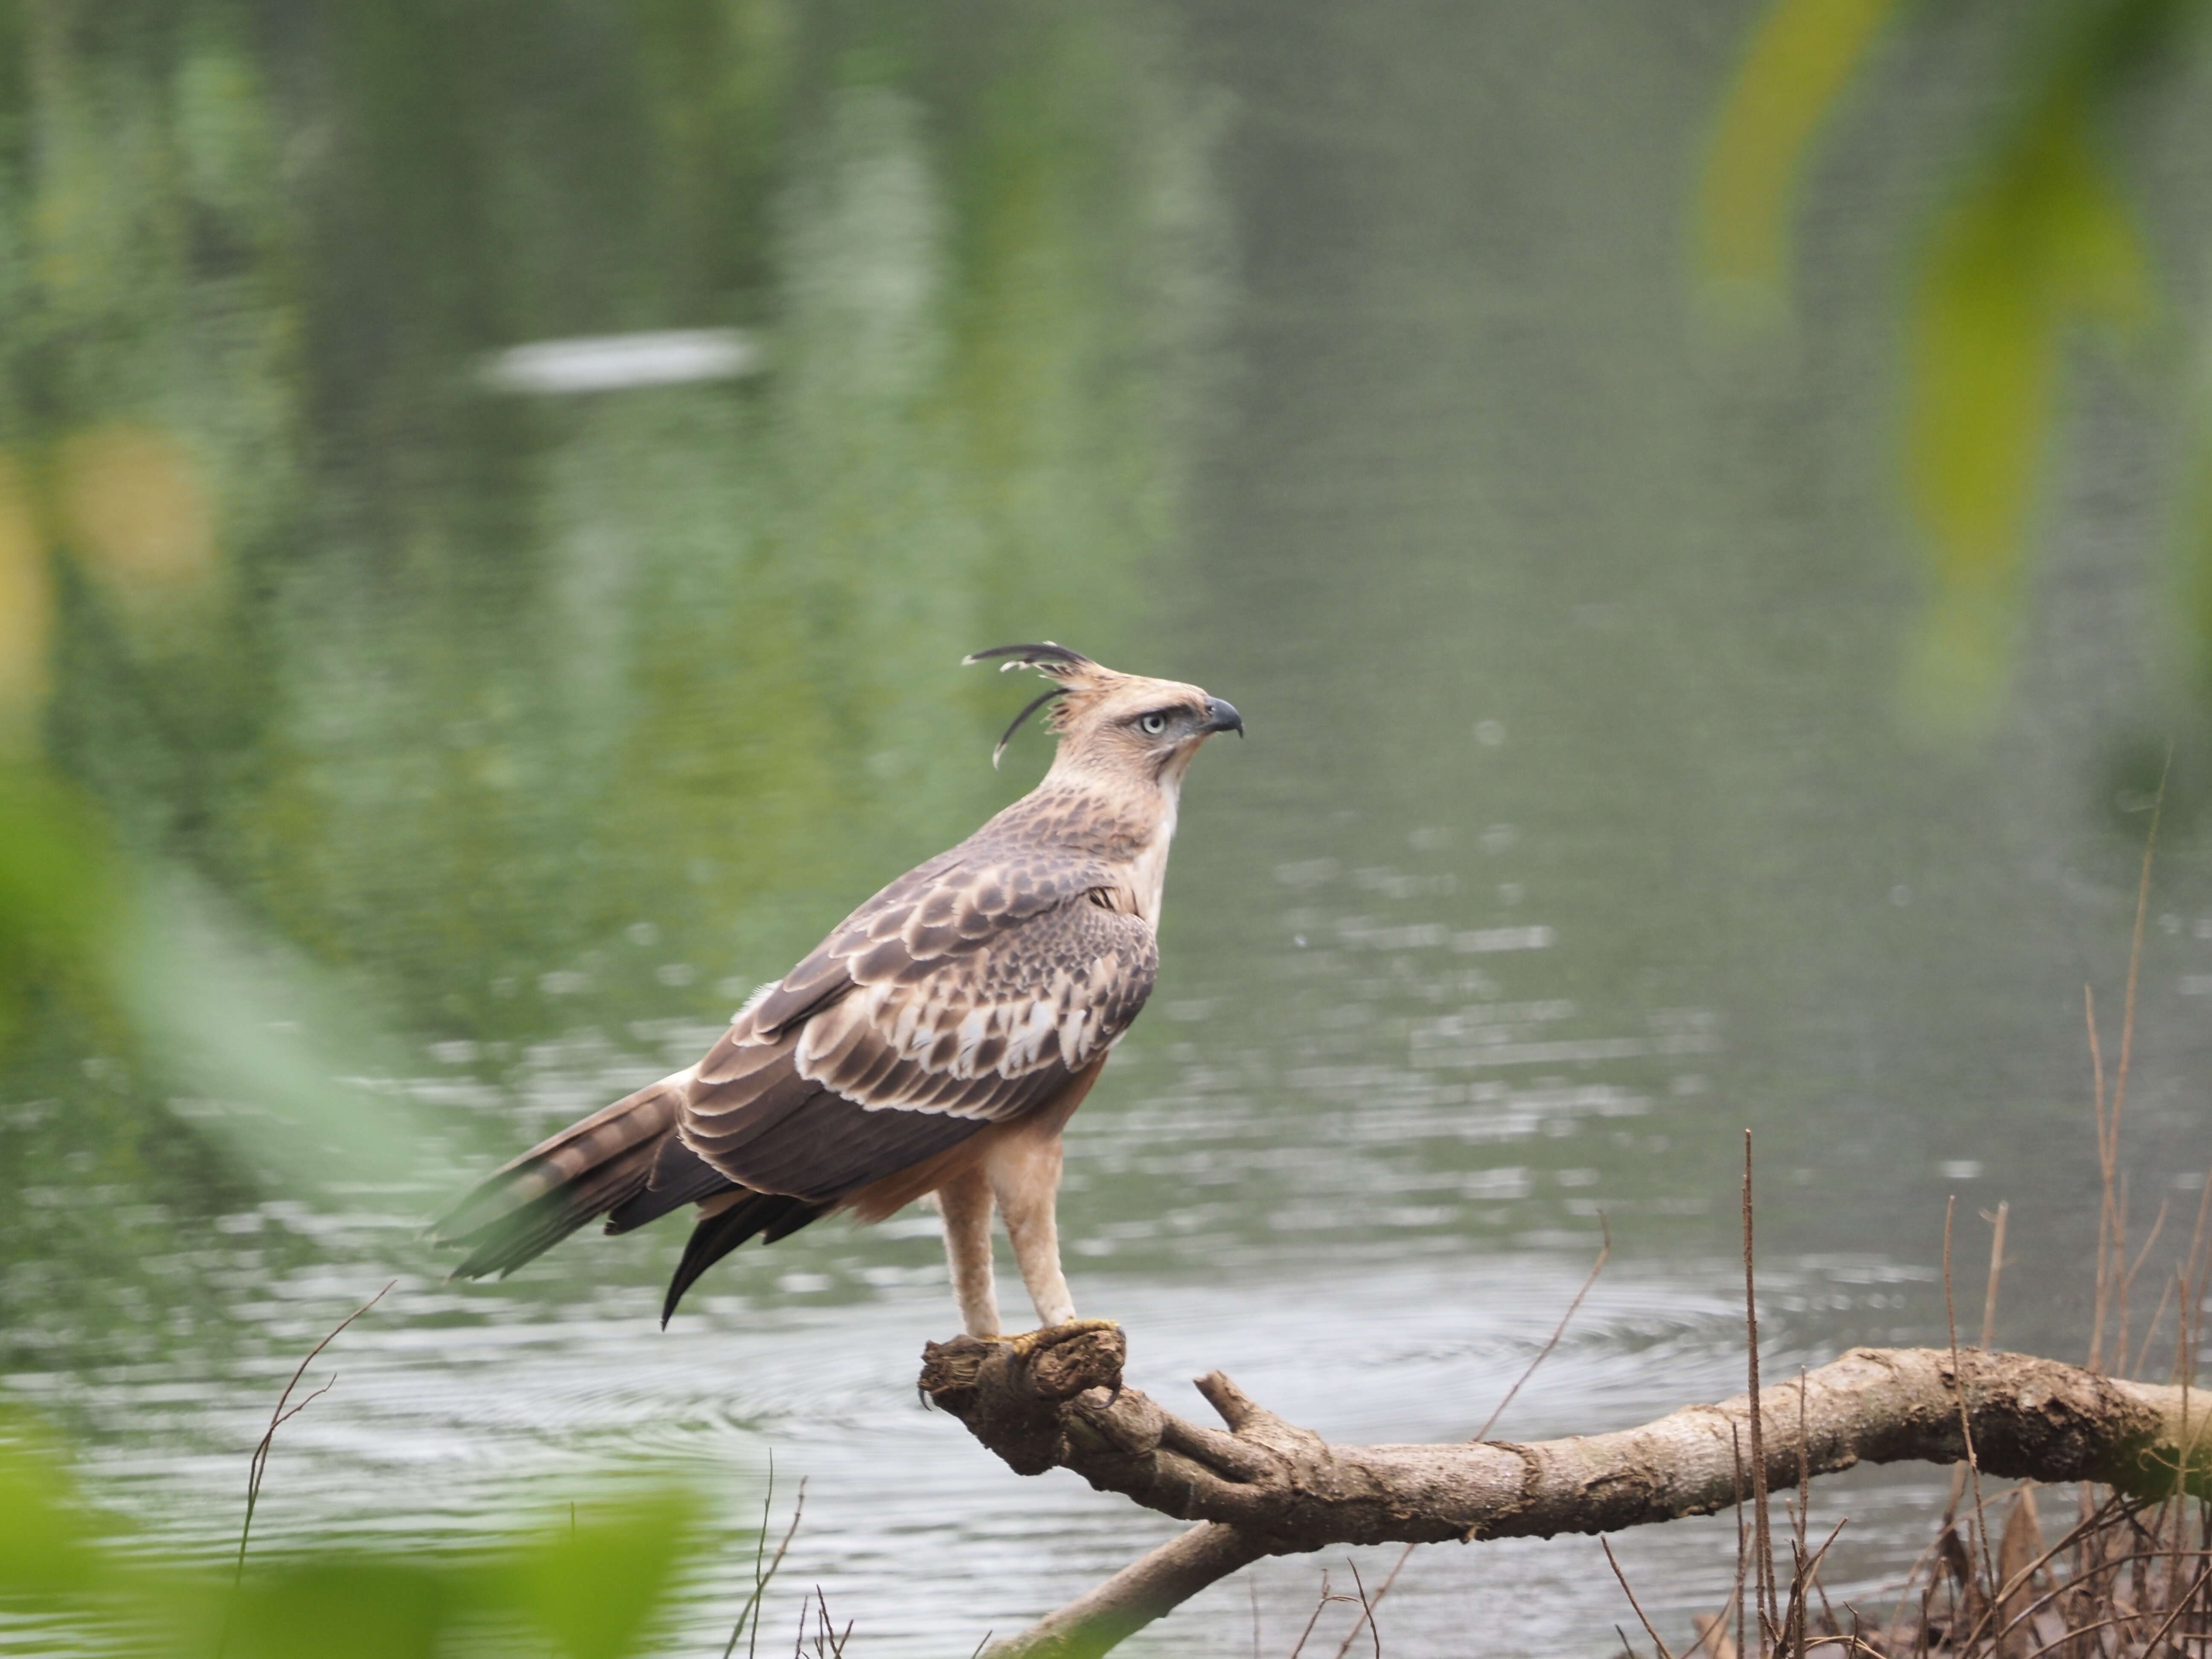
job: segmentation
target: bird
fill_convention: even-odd
[[[993,1212],[1001,1215],[1042,1331],[1074,1323],[1076,1309],[1060,1261],[1056,1215],[1064,1128],[1154,988],[1164,884],[1186,770],[1209,736],[1244,729],[1237,708],[1195,685],[1114,671],[1071,648],[1047,641],[991,647],[963,660],[1036,670],[1052,684],[1009,724],[991,756],[994,768],[1024,722],[1042,708],[1058,747],[1044,778],[963,842],[902,875],[859,906],[791,971],[753,994],[704,1058],[580,1120],[493,1172],[431,1224],[432,1242],[466,1251],[453,1277],[504,1276],[595,1218],[622,1234],[691,1204],[698,1216],[662,1303],[664,1328],[688,1289],[716,1261],[755,1237],[771,1245],[834,1211],[870,1224],[928,1196],[940,1211],[954,1300],[969,1337],[1001,1338],[994,1273]]]

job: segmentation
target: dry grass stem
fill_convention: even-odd
[[[1599,1540],[1609,1566],[1637,1617],[1652,1642],[1659,1659],[1674,1659],[1674,1656],[1644,1610],[1611,1548],[1609,1541],[1602,1537]]]
[[[1598,1212],[1601,1238],[1601,1250],[1545,1343],[1533,1358],[1470,1439],[1478,1442],[1485,1439],[1514,1399],[1559,1343],[1575,1316],[1609,1260],[1611,1245],[1609,1224],[1602,1211]],[[1373,1595],[1373,1605],[1378,1607],[1392,1589],[1418,1546],[1407,1545]],[[1333,1659],[1346,1659],[1358,1630],[1356,1626],[1333,1656]]]
[[[1764,1442],[1755,1283],[1752,1131],[1747,1127],[1744,1135],[1744,1166],[1741,1206],[1749,1399],[1748,1425],[1753,1483],[1755,1577],[1762,1657],[1769,1652],[1777,1633],[1778,1619],[1771,1550],[1769,1498]]]
[[[398,1281],[390,1281],[331,1329],[308,1351],[281,1391],[267,1426],[250,1457],[248,1486],[229,1595],[216,1645],[216,1659],[222,1659],[242,1581],[252,1523],[276,1431],[334,1386],[336,1376],[293,1405],[290,1399],[309,1365],[349,1326],[375,1306]]]
[[[766,1592],[781,1565],[802,1520],[806,1482],[802,1479],[797,1492],[792,1518],[771,1559],[766,1556],[769,1519],[774,1498],[775,1471],[771,1457],[761,1527],[757,1534],[753,1588],[740,1612],[721,1658],[732,1659],[738,1638],[751,1632],[748,1645],[749,1659],[757,1655],[760,1614]]]
[[[1996,1319],[2003,1268],[2009,1206],[2008,1202],[2001,1200],[1994,1214],[1984,1212],[1984,1218],[1990,1221],[1993,1228],[1980,1341],[1979,1346],[1985,1352],[1993,1349]]]
[[[1306,1643],[1328,1606],[1337,1598],[1330,1593],[1328,1572],[1324,1569],[1321,1592],[1314,1609],[1289,1656],[1289,1659],[1298,1659],[1304,1649]]]

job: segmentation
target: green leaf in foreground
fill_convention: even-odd
[[[621,1659],[642,1650],[642,1641],[676,1583],[697,1518],[697,1501],[683,1490],[672,1488],[607,1507],[529,1549],[515,1561],[510,1572],[514,1602],[532,1623],[551,1637],[564,1659]]]
[[[1701,181],[1698,221],[1698,267],[1708,282],[1745,285],[1778,294],[1784,282],[1793,189],[1811,139],[1901,0],[1777,0],[1755,33],[1723,105]]]
[[[328,1552],[254,1577],[241,1595],[224,1647],[224,1659],[428,1659],[443,1650],[441,1638],[469,1608],[468,1580],[460,1575],[400,1556],[383,1558]]]
[[[102,1528],[96,1516],[76,1501],[67,1462],[59,1445],[40,1423],[22,1413],[0,1413],[0,1602],[17,1601],[38,1607],[82,1595],[96,1585],[101,1566],[95,1543]]]
[[[1905,463],[1910,501],[1933,546],[1934,591],[1907,670],[1907,712],[1932,729],[1978,730],[1992,717],[2008,672],[2029,535],[2069,330],[2085,319],[2132,325],[2151,312],[2149,270],[2132,216],[2096,150],[2079,88],[2063,82],[1936,229],[1917,287],[1912,325]]]
[[[595,1498],[580,1505],[581,1524],[562,1522],[504,1553],[461,1549],[443,1540],[381,1540],[374,1548],[342,1542],[312,1545],[250,1562],[234,1594],[227,1565],[179,1559],[133,1542],[123,1526],[81,1502],[65,1452],[42,1425],[25,1415],[0,1415],[0,1613],[28,1619],[21,1632],[70,1632],[72,1644],[96,1631],[101,1652],[180,1659],[455,1659],[474,1653],[559,1656],[559,1659],[634,1659],[661,1626],[700,1540],[701,1503],[681,1488]]]
[[[120,909],[119,883],[106,823],[88,802],[36,765],[0,763],[0,1046],[3,1046],[33,1000],[64,983],[95,981],[103,972]]]

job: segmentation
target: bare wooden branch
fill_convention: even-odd
[[[988,1648],[983,1658],[1018,1654],[1024,1659],[1093,1659],[1215,1582],[1242,1569],[1269,1553],[1233,1528],[1203,1522],[1138,1559],[1085,1595],[1055,1611],[1012,1641]]]
[[[1126,1344],[1116,1329],[1076,1328],[1011,1342],[960,1338],[927,1347],[921,1388],[1019,1474],[1067,1467],[1097,1486],[1199,1526],[1025,1634],[991,1650],[995,1659],[1097,1654],[1202,1588],[1261,1556],[1350,1545],[1601,1533],[1728,1508],[1739,1491],[1739,1452],[1752,1416],[1748,1396],[1688,1407],[1634,1429],[1539,1443],[1486,1442],[1419,1445],[1339,1446],[1266,1410],[1217,1372],[1198,1384],[1228,1429],[1191,1424],[1121,1382]],[[2095,1481],[2137,1496],[2166,1496],[2184,1486],[2196,1496],[2212,1492],[2211,1401],[2204,1390],[2130,1382],[2031,1355],[1923,1349],[1859,1349],[1759,1395],[1765,1483],[1775,1491],[1862,1462],[1962,1462],[1970,1442],[1981,1470],[2003,1478]]]

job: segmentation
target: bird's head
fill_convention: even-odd
[[[1202,741],[1217,732],[1244,730],[1237,708],[1193,684],[1115,672],[1066,647],[1048,641],[999,647],[971,654],[965,662],[999,661],[1002,670],[1032,667],[1054,684],[1016,715],[993,754],[994,766],[1021,724],[1037,710],[1048,706],[1048,725],[1060,738],[1054,771],[1073,770],[1176,787]]]

